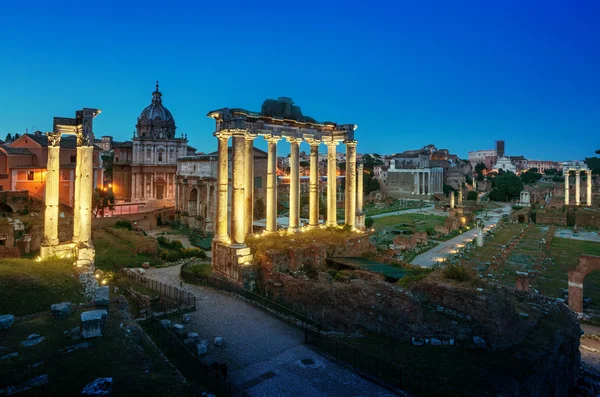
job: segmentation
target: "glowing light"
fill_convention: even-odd
[[[98,279],[99,278],[99,274],[95,274],[95,278]]]
[[[37,256],[35,260],[39,262],[40,260],[41,262],[41,257],[39,256]]]
[[[102,284],[105,285],[106,285],[108,280],[107,279],[103,279],[105,280],[102,280]]]

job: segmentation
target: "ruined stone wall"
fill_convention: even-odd
[[[594,229],[600,229],[600,211],[594,210],[582,209],[578,209],[575,212],[576,224],[578,227]]]
[[[561,209],[545,209],[537,212],[536,219],[536,223],[541,224],[552,224],[560,226],[566,226],[567,222],[567,214]]]

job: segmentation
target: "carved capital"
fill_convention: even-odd
[[[55,147],[60,146],[60,139],[62,134],[59,132],[54,132],[50,133],[47,133],[49,145]]]
[[[344,141],[344,143],[346,146],[355,147],[357,146],[358,142],[355,140],[348,140]]]
[[[291,144],[300,144],[302,142],[302,138],[294,137],[286,137],[286,140]]]
[[[319,147],[318,146],[322,143],[321,140],[316,139],[312,138],[308,138],[304,140],[312,147],[315,146]]]

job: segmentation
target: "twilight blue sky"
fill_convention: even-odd
[[[26,127],[50,131],[53,116],[70,116],[80,107],[97,107],[103,111],[94,124],[96,136],[112,135],[118,140],[130,139],[139,113],[150,102],[155,80],[159,79],[164,102],[175,117],[179,133],[187,133],[191,144],[201,151],[214,151],[213,123],[205,114],[210,110],[227,106],[259,110],[263,99],[288,96],[314,119],[358,124],[359,152],[389,153],[418,148],[431,143],[466,157],[468,150],[493,148],[495,139],[506,139],[506,154],[553,160],[582,159],[600,148],[600,2],[596,0],[412,1],[334,1],[204,2],[152,1],[56,2],[35,0],[26,2],[11,1],[3,5],[0,21],[0,140],[8,133],[24,132]],[[281,153],[287,145],[279,143]]]

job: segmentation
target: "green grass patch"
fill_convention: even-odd
[[[74,340],[63,332],[79,325],[80,312],[76,311],[68,319],[58,320],[48,316],[17,322],[8,330],[2,332],[2,345],[10,351],[20,353],[17,359],[0,361],[0,390],[10,385],[18,385],[33,377],[43,374],[48,374],[49,383],[23,394],[29,396],[72,396],[81,395],[81,391],[85,385],[100,377],[112,377],[114,382],[113,392],[114,396],[190,396],[199,395],[200,391],[193,385],[180,382],[174,375],[171,368],[166,364],[155,347],[142,341],[138,341],[135,331],[127,332],[126,323],[122,328],[120,315],[117,307],[110,309],[107,325],[103,337],[90,339],[91,346],[66,353],[59,351],[65,347],[82,343],[82,339]],[[45,340],[35,347],[22,347],[18,343],[34,333],[44,336]],[[34,363],[42,363],[34,367]]]
[[[140,248],[149,243],[148,237],[143,236],[135,232],[127,230],[126,228],[121,228],[110,231],[104,229],[94,230],[92,238],[96,253],[95,264],[97,268],[107,271],[114,271],[122,268],[139,267],[145,262],[149,262],[152,266],[161,264],[162,260],[158,256],[148,252],[140,252]]]
[[[417,231],[422,231],[433,230],[435,226],[442,225],[446,218],[442,216],[407,213],[409,214],[394,215],[375,219],[375,222],[373,226],[376,230],[395,228],[402,224],[401,228]]]
[[[8,313],[21,316],[50,310],[50,304],[66,301],[78,303],[86,301],[81,292],[82,291],[77,272],[70,259],[60,259],[40,261],[29,259],[1,259],[0,264],[0,313],[4,314]]]
[[[203,277],[211,277],[212,273],[212,265],[207,263],[208,264],[196,264],[188,266],[185,270],[186,271],[196,276]]]

